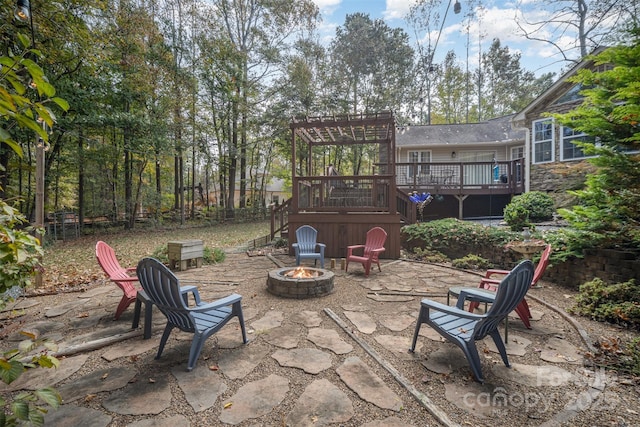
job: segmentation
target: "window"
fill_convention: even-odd
[[[568,127],[562,127],[561,152],[561,160],[567,160],[580,159],[586,157],[586,156],[582,148],[574,143],[576,141],[594,142],[594,138],[589,136],[584,133],[576,131]]]
[[[428,151],[408,151],[408,163],[415,163],[418,165],[409,165],[408,172],[408,177],[420,176],[424,176],[429,174],[429,166],[420,163],[431,163],[431,153]]]
[[[554,160],[553,152],[554,134],[554,122],[552,118],[538,120],[533,122],[533,163],[539,163],[550,162]]]
[[[511,160],[514,160],[524,158],[524,146],[520,146],[518,147],[513,147],[511,150]]]

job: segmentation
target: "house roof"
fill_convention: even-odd
[[[579,71],[589,65],[593,64],[593,60],[582,60],[565,73],[554,83],[550,86],[521,111],[513,116],[512,121],[515,127],[524,127],[527,114],[541,104],[552,104],[554,100],[571,88],[575,83],[566,81]],[[598,47],[590,55],[597,55],[608,48],[606,47]]]
[[[421,146],[440,147],[472,145],[491,145],[523,142],[525,135],[524,131],[512,129],[511,120],[514,115],[510,115],[478,123],[434,125],[414,126],[396,133],[396,147],[402,147]]]

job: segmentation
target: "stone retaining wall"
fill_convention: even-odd
[[[608,283],[616,283],[625,282],[631,279],[635,279],[637,284],[640,285],[640,261],[639,254],[629,251],[619,251],[608,249],[590,250],[585,252],[584,258],[569,260],[560,264],[551,265],[544,274],[543,279],[568,287],[577,289],[582,284],[592,280],[597,277]]]
[[[586,250],[583,258],[570,259],[562,263],[550,264],[542,279],[576,290],[580,285],[597,277],[609,284],[624,282],[634,278],[640,287],[640,253],[629,251],[618,251],[610,249]],[[498,268],[505,269],[512,269],[522,258],[508,249],[493,247],[451,246],[436,248],[451,259],[458,259],[470,254],[475,254],[488,260]],[[402,245],[410,251],[415,247],[422,247],[418,241],[409,242],[404,241]]]

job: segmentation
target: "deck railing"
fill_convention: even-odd
[[[322,212],[339,212],[343,211],[354,212],[388,212],[392,210],[390,206],[390,185],[394,176],[372,175],[365,176],[329,176],[295,177],[292,184],[297,187],[298,197],[293,208],[299,212],[307,211]]]
[[[511,161],[485,162],[471,162],[457,163],[451,162],[439,163],[396,163],[396,185],[408,192],[415,191],[443,194],[469,194],[510,193],[515,194],[524,191],[524,158]]]

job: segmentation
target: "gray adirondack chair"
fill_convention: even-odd
[[[234,317],[238,317],[242,333],[243,343],[248,343],[241,305],[242,297],[236,293],[210,303],[202,303],[195,307],[188,307],[181,291],[178,278],[164,265],[159,261],[153,258],[144,258],[137,265],[137,276],[148,297],[167,318],[167,323],[161,339],[156,359],[160,358],[171,331],[175,328],[194,334],[189,355],[187,370],[191,371],[195,365],[206,339],[218,331],[230,320]]]
[[[479,355],[476,346],[476,341],[484,339],[488,334],[492,338],[506,366],[510,367],[504,343],[498,331],[498,325],[524,298],[530,286],[534,270],[533,264],[529,260],[525,260],[516,266],[501,282],[491,307],[484,315],[476,314],[465,311],[463,305],[465,300],[470,297],[465,290],[461,291],[456,308],[428,299],[421,300],[421,307],[410,351],[414,353],[421,324],[426,323],[446,339],[460,347],[463,351],[478,382],[484,383]]]
[[[314,266],[319,259],[321,268],[324,268],[324,254],[326,245],[322,243],[317,243],[317,230],[311,226],[307,225],[304,225],[296,229],[296,243],[291,244],[294,250],[296,259],[296,265],[300,265],[303,259],[314,259]]]

